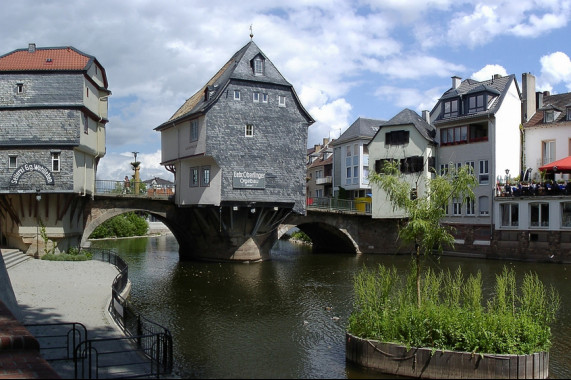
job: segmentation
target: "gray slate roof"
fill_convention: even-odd
[[[366,139],[370,140],[376,133],[380,129],[378,128],[386,122],[384,120],[370,119],[359,117],[339,138],[335,140],[332,144],[334,146],[340,145],[346,142],[358,139]]]
[[[160,130],[178,120],[200,113],[206,112],[209,107],[213,105],[224,92],[229,83],[233,80],[259,82],[289,87],[293,93],[294,99],[310,123],[315,121],[303,107],[297,96],[293,87],[281,74],[273,64],[253,41],[250,41],[232,56],[228,62],[200,89],[183,104],[173,115],[168,121],[155,128],[155,130]],[[258,55],[262,56],[264,60],[264,75],[254,75],[251,66],[251,61]],[[208,89],[208,99],[205,100],[205,93]]]
[[[436,144],[436,131],[435,127],[428,123],[420,116],[416,112],[409,109],[404,109],[388,121],[383,124],[379,129],[378,133],[383,129],[387,127],[396,126],[414,125],[414,126],[423,137],[430,142]]]
[[[439,100],[431,112],[431,115],[441,107],[442,101],[451,99],[478,92],[482,92],[486,91],[495,95],[499,95],[490,106],[487,110],[477,112],[468,114],[462,114],[458,116],[444,119],[433,120],[432,116],[433,124],[446,123],[459,120],[478,117],[486,115],[492,115],[496,113],[504,98],[512,82],[516,82],[515,83],[519,93],[519,88],[515,79],[515,74],[501,77],[495,77],[489,80],[483,81],[478,81],[471,79],[464,80],[456,89],[452,88],[445,92]]]

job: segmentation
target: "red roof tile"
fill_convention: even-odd
[[[37,48],[34,52],[30,52],[26,49],[17,50],[4,56],[0,57],[0,71],[48,71],[71,70],[81,70],[85,69],[91,57],[82,54],[72,48],[69,47],[65,48]]]

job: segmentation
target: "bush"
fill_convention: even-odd
[[[148,222],[142,217],[133,212],[126,213],[116,216],[104,222],[94,230],[90,237],[91,238],[106,238],[115,237],[119,238],[123,237],[142,236],[146,236],[148,229]]]
[[[416,301],[416,269],[412,269],[408,275],[403,277],[398,276],[395,268],[388,269],[381,265],[377,271],[364,269],[355,276],[355,306],[349,320],[349,333],[363,338],[395,343],[410,347],[430,347],[434,349],[493,354],[530,354],[535,352],[548,351],[551,345],[551,333],[549,325],[553,322],[560,304],[559,295],[553,287],[547,290],[535,274],[526,274],[518,290],[514,271],[506,269],[496,277],[495,294],[486,302],[486,308],[482,304],[482,283],[481,274],[464,279],[460,267],[453,275],[449,271],[436,273],[429,268],[423,276],[422,303],[419,308]]]
[[[302,231],[301,230],[297,230],[299,231],[296,231],[291,234],[291,238],[295,240],[301,241],[306,243],[310,243],[312,242],[310,237]]]
[[[87,261],[92,259],[92,253],[88,251],[83,251],[81,254],[79,249],[74,247],[69,249],[67,253],[62,253],[58,254],[52,253],[47,254],[41,257],[42,260],[55,261]]]

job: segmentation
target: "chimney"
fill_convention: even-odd
[[[330,139],[331,138],[323,138],[323,146],[325,146],[329,143]]]
[[[536,109],[543,107],[543,97],[544,93],[540,92],[536,92],[536,99],[537,107]]]
[[[502,77],[501,74],[494,74],[493,77],[494,81],[496,79],[500,79]]]
[[[452,88],[455,89],[459,87],[461,83],[461,78],[457,76],[453,76],[452,79]]]
[[[36,44],[34,43],[29,43],[28,50],[29,53],[35,53],[36,49]]]
[[[544,91],[543,94],[544,97],[550,96],[550,91]]]
[[[430,112],[427,110],[423,110],[422,113],[422,117],[429,125],[430,123]]]
[[[535,76],[530,73],[523,73],[522,76],[522,123],[527,122],[533,116],[537,109],[537,100],[535,94]]]

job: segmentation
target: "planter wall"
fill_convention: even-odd
[[[423,378],[447,378],[456,379],[461,378],[484,379],[544,379],[548,378],[549,358],[549,352],[543,352],[526,355],[504,355],[486,354],[482,356],[465,352],[447,351],[435,351],[433,355],[430,348],[411,348],[407,350],[405,346],[358,338],[348,333],[346,333],[346,357],[349,361],[368,368],[375,369],[387,374]]]

